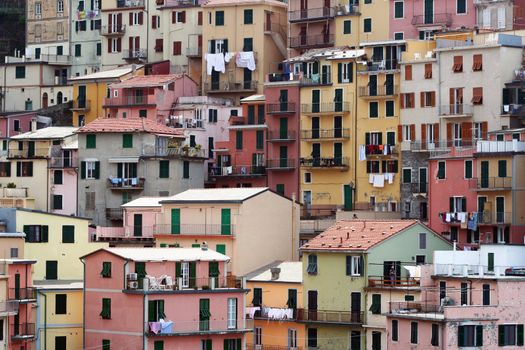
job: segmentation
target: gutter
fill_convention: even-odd
[[[86,267],[84,259],[81,258],[80,261],[81,261],[83,265],[84,281],[82,289],[83,289],[83,309],[82,313],[83,324],[82,328],[83,336],[83,349],[87,348],[86,347],[86,338],[85,334],[86,322],[85,312],[86,304],[86,288],[85,279],[86,271]]]
[[[38,294],[44,297],[44,310],[45,308],[44,315],[44,328],[43,326],[44,332],[44,350],[47,350],[47,295],[43,293],[40,290],[36,290]],[[38,318],[37,323],[40,323],[40,318],[38,317],[40,313],[40,309],[39,308],[37,312],[37,316]],[[40,348],[41,341],[37,343],[37,347]]]

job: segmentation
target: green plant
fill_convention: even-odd
[[[16,188],[16,184],[11,182],[7,184],[6,187],[9,188]]]

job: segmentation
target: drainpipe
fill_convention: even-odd
[[[296,227],[295,226],[295,218],[296,220],[295,209],[296,205],[295,204],[296,200],[296,196],[295,193],[292,193],[292,196],[291,201],[292,199],[291,207],[292,211],[291,216],[292,220],[291,229],[291,244],[292,260],[295,260],[295,256],[294,237]]]
[[[147,314],[148,310],[146,310],[146,305],[148,305],[148,303],[146,303],[147,299],[147,295],[146,292],[143,292],[143,319],[142,326],[143,330],[142,334],[143,342],[143,350],[147,350],[148,348],[148,344],[147,339],[145,335],[146,331],[146,312]]]
[[[47,350],[47,295],[43,293],[40,291],[38,291],[38,294],[42,296],[44,299],[44,327],[43,325],[44,331],[44,350]],[[37,310],[37,315],[38,319],[37,320],[37,324],[40,323],[40,318],[38,317],[40,313],[40,309]],[[40,346],[41,342],[37,342],[38,345],[40,349]]]
[[[358,181],[357,176],[357,162],[356,158],[358,154],[357,133],[357,92],[357,63],[358,65],[357,58],[354,61],[355,68],[354,71],[354,88],[353,99],[354,109],[353,107],[354,113],[353,118],[354,130],[353,134],[354,134],[354,186],[352,189],[353,193],[353,203],[352,210],[356,210],[357,194],[357,189],[356,191]],[[357,21],[359,26],[359,21]]]
[[[82,329],[83,333],[83,347],[85,350],[86,346],[86,338],[85,333],[86,323],[86,317],[85,313],[86,305],[86,287],[85,283],[86,279],[85,277],[86,273],[86,267],[84,259],[80,259],[83,265],[83,273],[84,277],[83,288],[83,316],[82,314],[83,321],[83,325]]]

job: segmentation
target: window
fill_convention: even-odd
[[[36,2],[35,5],[35,15],[40,16],[41,16],[42,12],[42,3],[40,2]]]
[[[464,175],[465,179],[471,179],[473,175],[472,174],[472,160],[466,160],[464,163]]]
[[[67,295],[65,294],[56,294],[55,297],[55,314],[59,315],[60,314],[67,314]]]
[[[373,314],[381,314],[381,294],[372,294],[372,302],[371,306],[369,310]]]
[[[32,177],[33,175],[33,162],[17,162],[17,177]]]
[[[260,327],[255,327],[254,331],[254,335],[255,345],[262,345],[262,328]]]
[[[505,160],[498,160],[498,177],[503,178],[507,177],[507,161]]]
[[[264,131],[260,130],[257,130],[256,133],[256,149],[260,150],[263,149],[264,149]]]
[[[61,170],[55,170],[53,173],[53,183],[56,184],[63,184],[63,171]]]
[[[209,320],[211,316],[210,309],[210,299],[200,299],[199,302],[199,330],[204,331],[209,330]]]
[[[102,350],[110,350],[110,340],[104,339],[102,341]]]
[[[438,324],[432,324],[431,329],[431,345],[434,346],[439,346],[439,329],[440,325]]]
[[[81,44],[75,44],[75,57],[81,57],[82,53],[81,52]]]
[[[103,298],[102,301],[102,310],[99,315],[103,318],[101,319],[111,319],[111,299],[109,298]]]
[[[351,62],[347,63],[338,63],[338,82],[341,83],[351,83],[353,80],[353,64],[354,63]]]
[[[10,177],[11,175],[11,163],[9,162],[0,162],[0,177]]]
[[[55,210],[62,210],[63,208],[63,196],[61,195],[52,195],[52,209]]]
[[[372,331],[372,343],[371,350],[381,350],[381,332],[376,331]]]
[[[81,178],[84,179],[99,179],[100,169],[100,162],[98,161],[82,161],[81,164]]]
[[[237,130],[236,133],[236,150],[242,150],[243,148],[243,132],[241,130]]]
[[[63,13],[64,11],[64,1],[62,0],[57,0],[57,13]]]
[[[419,233],[419,249],[426,249],[427,247],[426,233]]]
[[[317,348],[317,329],[315,328],[308,328],[307,335],[307,345],[308,347]]]
[[[67,348],[67,337],[65,336],[55,336],[55,350],[66,350]]]
[[[395,2],[394,3],[394,18],[397,19],[404,18],[404,2],[402,1],[397,1]]]
[[[468,284],[466,283],[461,283],[460,288],[460,305],[468,305]]]
[[[160,160],[159,163],[159,178],[169,178],[169,160]]]
[[[368,33],[372,32],[372,19],[370,18],[365,18],[363,22],[364,33]]]
[[[346,20],[344,21],[343,22],[343,34],[351,34],[351,20]]]
[[[417,344],[418,342],[418,322],[411,322],[410,342],[412,344]]]
[[[369,118],[378,118],[378,102],[369,102]]]
[[[466,197],[456,196],[449,198],[450,204],[449,202],[450,207],[450,211],[455,213],[458,212],[466,212],[467,210],[467,201]]]
[[[478,347],[483,345],[483,325],[459,325],[458,328],[458,347]]]
[[[474,54],[473,57],[473,61],[472,70],[475,71],[482,71],[482,54]]]
[[[46,225],[24,225],[23,227],[23,231],[26,235],[25,240],[25,242],[30,243],[35,243],[48,242],[48,226]]]
[[[367,173],[379,173],[380,171],[380,162],[378,161],[367,161]]]
[[[363,271],[363,266],[362,257],[358,255],[349,255],[347,256],[346,257],[346,275],[349,276],[361,276]]]
[[[19,252],[18,248],[10,248],[10,258],[18,258]]]
[[[482,303],[484,306],[489,305],[490,305],[490,284],[483,284],[482,289]]]
[[[420,105],[422,108],[427,107],[434,107],[435,105],[436,98],[436,94],[434,91],[430,91],[428,92],[421,92],[420,95]]]
[[[173,12],[172,13],[172,22],[173,24],[178,23],[185,23],[186,21],[186,12],[184,11],[175,11]]]
[[[181,55],[182,51],[182,42],[180,41],[174,41],[173,44],[173,55],[176,56]]]
[[[312,181],[312,174],[309,172],[305,172],[304,175],[304,183],[311,183]]]
[[[244,12],[244,24],[253,24],[253,10],[251,9],[245,9]]]
[[[444,161],[438,161],[438,168],[437,179],[445,179],[446,177],[446,162]]]
[[[410,168],[403,168],[402,171],[402,183],[407,184],[412,182],[412,169]]]
[[[309,254],[308,256],[308,260],[307,273],[311,275],[316,275],[318,271],[317,259],[317,255],[313,254]]]
[[[183,178],[185,179],[189,179],[190,177],[190,162],[188,161],[183,161]]]
[[[524,324],[510,324],[508,325],[498,325],[498,346],[524,346]]]
[[[121,42],[121,38],[109,38],[108,41],[109,41],[108,50],[110,53],[114,53],[121,52],[121,46],[122,48]]]
[[[215,25],[218,26],[223,26],[224,24],[224,11],[216,11],[215,14]]]
[[[63,225],[62,228],[62,243],[75,243],[74,237],[75,227],[76,226],[70,225]]]
[[[132,148],[133,146],[133,135],[131,134],[123,134],[122,137],[122,147],[125,148]]]
[[[466,6],[466,0],[456,0],[457,2],[457,14],[466,14],[467,11]]]
[[[285,194],[285,185],[283,184],[276,184],[276,192],[281,195],[284,196]]]
[[[48,280],[57,280],[58,276],[58,262],[56,261],[46,261],[46,274],[45,279]]]
[[[412,125],[403,125],[401,126],[402,132],[402,140],[405,141],[410,141],[415,137],[412,137],[416,135],[412,135]]]
[[[24,79],[26,75],[26,67],[24,66],[17,66],[15,69],[15,78],[18,79]]]
[[[288,329],[288,347],[291,348],[297,348],[297,330],[295,329]]]
[[[400,101],[401,105],[400,108],[414,108],[415,106],[415,93],[402,93],[400,97]]]
[[[432,63],[427,63],[426,65],[425,63],[424,78],[427,79],[431,79],[432,77]]]
[[[214,109],[209,109],[208,112],[208,122],[211,123],[217,123],[218,121],[218,110]]]
[[[94,134],[90,134],[86,135],[86,148],[89,149],[95,149],[96,147],[96,135]]]
[[[461,56],[454,56],[453,61],[454,62],[452,68],[454,73],[458,73],[463,71],[463,57]]]
[[[236,329],[237,327],[237,298],[228,298],[227,305],[227,325],[228,329]]]
[[[153,350],[164,350],[164,341],[160,340],[156,340],[155,342],[154,340],[154,346]]]
[[[394,341],[398,341],[398,320],[392,320],[391,323],[391,340]]]
[[[129,15],[129,24],[130,26],[141,25],[143,24],[143,12],[130,12]]]
[[[394,34],[394,40],[403,40],[404,38],[404,33],[402,32],[397,32],[395,33]]]
[[[475,105],[481,105],[483,102],[483,88],[481,87],[477,87],[473,88],[473,95],[472,100],[471,102]]]
[[[104,262],[102,263],[102,267],[101,276],[104,278],[110,278],[111,276],[111,266],[112,268],[111,262]]]

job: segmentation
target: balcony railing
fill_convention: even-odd
[[[15,300],[19,301],[30,300],[36,300],[37,289],[33,287],[26,287],[24,288],[9,288],[9,300]]]
[[[188,47],[186,50],[186,56],[189,57],[202,57],[202,47]]]
[[[36,333],[35,332],[35,324],[33,323],[21,323],[19,324],[11,324],[11,328],[10,332],[12,341],[13,340],[18,340],[34,338]]]
[[[236,226],[232,224],[173,224],[156,224],[153,229],[155,234],[166,234],[171,235],[171,234],[207,236],[236,236]]]
[[[12,188],[4,187],[2,191],[1,191],[3,198],[27,198],[28,196],[28,188]]]
[[[277,83],[281,82],[300,81],[301,75],[290,73],[269,73],[266,79],[266,83],[272,83],[276,82]]]
[[[482,190],[510,190],[512,187],[512,177],[484,177],[480,178],[474,178],[470,179],[469,184],[470,189]]]
[[[289,22],[298,22],[315,20],[319,20],[333,18],[335,14],[335,9],[332,7],[321,7],[319,8],[313,8],[289,11]]]
[[[235,81],[211,82],[205,83],[205,91],[209,93],[227,93],[229,92],[233,93],[238,92],[253,92],[257,90],[258,82],[253,80],[251,81]]]
[[[268,141],[292,141],[296,140],[296,132],[293,130],[282,130],[277,131],[269,131],[268,134]]]
[[[484,224],[488,225],[499,224],[510,224],[512,221],[512,212],[494,212],[484,211],[475,213],[475,217],[471,216],[466,212],[443,212],[439,214],[442,222],[446,224],[460,224],[468,222],[470,220],[475,220],[479,224],[483,225]]]
[[[428,183],[401,183],[402,189],[410,191],[412,193],[426,194],[428,191]]]
[[[327,85],[331,85],[332,83],[331,74],[326,73],[326,74],[321,73],[319,74],[314,74],[304,75],[301,79],[301,85],[306,86]]]
[[[328,169],[333,168],[349,168],[349,157],[310,157],[308,158],[301,158],[301,167],[312,168],[320,168],[320,169],[324,168]]]
[[[45,158],[49,157],[50,148],[35,148],[33,149],[25,149],[21,150],[15,149],[9,149],[8,154],[8,158],[23,159],[41,158]]]
[[[399,91],[399,87],[398,85],[388,86],[381,85],[373,87],[367,86],[360,86],[359,89],[359,97],[382,97],[398,95]]]
[[[350,102],[326,102],[322,103],[317,103],[301,104],[301,112],[305,114],[330,113],[350,112]]]
[[[111,220],[123,220],[123,209],[121,208],[106,208],[106,219]]]
[[[145,59],[147,58],[147,50],[145,49],[138,49],[134,50],[123,50],[123,59],[126,60]]]
[[[374,60],[372,56],[372,60],[367,62],[367,66],[360,66],[358,72],[372,72],[390,70],[394,70],[399,69],[399,64],[398,59],[395,58],[387,60]]]
[[[435,303],[431,303],[424,301],[415,301],[413,302],[389,302],[389,313],[394,314],[403,314],[401,315],[410,314],[443,314],[443,306]]]
[[[134,189],[143,189],[144,187],[145,182],[145,178],[140,178],[136,177],[130,178],[124,178],[110,177],[112,178],[108,178],[108,187],[112,189],[121,189],[125,190]]]
[[[218,289],[237,289],[242,288],[242,280],[235,276],[226,276],[222,275],[214,277],[176,277],[164,275],[160,277],[148,276],[138,284],[130,283],[136,280],[128,280],[126,286],[126,290],[131,291],[153,291],[156,293],[170,293],[177,291],[189,289],[211,290]]]
[[[75,99],[77,100],[73,100],[73,106],[71,109],[74,111],[89,111],[90,109],[90,100],[81,100]]]
[[[253,320],[249,319],[238,318],[233,324],[230,324],[227,319],[213,319],[206,321],[198,321],[200,320],[167,323],[151,322],[146,323],[146,335],[150,337],[158,337],[179,335],[198,334],[203,335],[210,334],[237,333],[253,331]],[[168,311],[168,317],[170,316]]]
[[[282,102],[278,103],[267,103],[266,106],[266,113],[269,114],[276,114],[291,113],[295,113],[296,111],[296,107],[295,103],[291,102]]]
[[[365,153],[367,156],[372,155],[387,155],[398,154],[398,146],[396,145],[390,145],[386,144],[378,145],[374,144],[370,144],[368,145],[364,145],[365,149]]]
[[[49,167],[52,168],[77,168],[78,166],[78,158],[74,157],[63,157],[58,156],[60,157],[51,157],[49,161]]]
[[[297,309],[297,321],[327,323],[350,324],[359,324],[363,323],[363,312],[340,311],[330,310],[317,310],[301,309]]]
[[[440,108],[440,115],[443,117],[453,117],[468,116],[472,116],[473,112],[473,107],[472,105],[464,104],[452,104],[448,105],[441,105]]]
[[[144,7],[144,0],[117,0],[117,8],[123,8],[140,7]]]
[[[110,26],[104,25],[106,26],[102,26],[100,30],[100,34],[104,36],[120,36],[125,34],[126,30],[126,26],[124,25],[119,25],[121,26],[115,25]]]
[[[419,26],[437,25],[450,26],[452,22],[452,18],[451,14],[447,13],[438,13],[431,16],[419,15],[413,16],[412,21],[412,25]]]
[[[150,146],[145,145],[142,151],[142,156],[147,157],[182,157],[207,158],[207,150],[205,149],[194,147],[184,147],[186,146],[178,147],[156,147],[152,145]]]
[[[5,314],[15,314],[18,312],[19,306],[19,302],[14,300],[12,300],[10,301],[0,302],[0,315]]]
[[[437,140],[435,141],[411,141],[409,145],[410,150],[413,151],[429,151],[443,149],[441,150],[446,150],[449,148],[454,146],[452,141],[443,141]]]
[[[260,176],[265,175],[265,166],[261,165],[238,165],[240,166],[216,167],[212,167],[209,172],[209,176],[213,177],[234,176]]]
[[[301,220],[300,223],[300,231],[301,235],[303,233],[307,234],[312,233],[319,233],[324,231],[330,227],[331,226],[335,224],[336,220],[334,219],[323,219],[311,220],[307,219],[305,220]]]
[[[104,102],[104,106],[110,107],[127,106],[137,106],[156,105],[156,99],[154,95],[138,95],[136,96],[127,96],[117,97],[105,98]]]
[[[267,169],[272,170],[293,170],[295,167],[295,159],[286,158],[282,158],[280,159],[273,159],[267,160]]]
[[[501,153],[510,152],[525,152],[525,142],[523,141],[511,140],[513,141],[491,141],[479,140],[476,145],[476,153],[492,153],[503,152]]]
[[[308,140],[331,139],[346,139],[350,138],[350,128],[340,128],[338,129],[328,129],[306,130],[301,130],[301,140]]]
[[[328,47],[333,46],[336,37],[332,34],[320,34],[318,35],[303,35],[291,37],[290,36],[289,43],[290,48],[294,48],[299,49],[303,48]]]
[[[396,277],[396,279],[390,279],[389,277],[379,276],[368,276],[368,286],[371,287],[420,287],[420,282],[419,278],[405,277]]]
[[[303,350],[304,348],[300,346],[285,346],[273,345],[257,344],[253,344],[250,343],[246,344],[246,350]],[[307,349],[311,349],[310,347]]]

